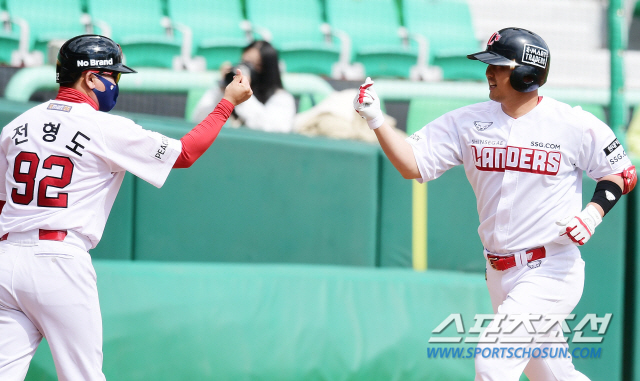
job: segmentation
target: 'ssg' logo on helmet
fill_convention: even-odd
[[[489,46],[493,45],[493,43],[500,40],[501,36],[498,32],[495,32],[489,39],[487,45]]]

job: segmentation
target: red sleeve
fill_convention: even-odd
[[[210,147],[218,135],[222,127],[232,113],[235,106],[225,99],[222,99],[218,104],[212,113],[211,113],[200,123],[196,126],[188,133],[180,139],[182,144],[182,150],[180,155],[173,166],[173,168],[188,168]]]

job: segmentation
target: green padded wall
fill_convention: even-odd
[[[298,136],[225,129],[211,148],[190,169],[174,170],[160,190],[137,179],[135,232],[135,258],[149,260],[248,262],[293,262],[375,266],[377,261],[377,241],[379,149],[369,144]],[[183,136],[173,131],[147,126],[173,137]]]
[[[473,359],[435,359],[427,357],[427,352],[438,346],[427,343],[432,330],[452,313],[462,313],[466,329],[472,325],[475,313],[490,313],[490,303],[482,275],[439,271],[417,273],[407,269],[375,269],[323,266],[287,265],[249,265],[95,260],[104,331],[104,370],[107,380],[129,381],[222,380],[282,381],[341,380],[383,381],[438,380],[446,381],[469,380],[474,377]],[[27,381],[51,381],[56,379],[51,357],[47,347],[43,344],[34,358]]]
[[[446,172],[438,179],[428,182],[427,222],[428,238],[427,244],[429,268],[479,272],[485,273],[485,262],[482,251],[483,247],[477,231],[479,220],[475,196],[466,176],[462,166],[456,166]]]
[[[125,178],[113,206],[105,227],[102,238],[96,248],[90,250],[91,258],[108,259],[133,259],[133,240],[134,192],[134,185],[135,179],[132,174],[126,173]]]
[[[380,261],[379,265],[385,267],[412,267],[412,186],[410,181],[403,178],[383,153],[380,150],[381,170],[381,188],[380,211]]]

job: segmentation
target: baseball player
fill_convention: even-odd
[[[211,145],[235,106],[248,99],[253,93],[239,70],[226,89],[224,96],[213,112],[179,141],[142,128],[129,119],[107,114],[116,105],[120,75],[136,72],[123,64],[121,47],[108,38],[97,35],[80,35],[63,44],[58,55],[55,81],[61,85],[57,98],[30,109],[5,126],[0,135],[0,318],[0,381],[24,380],[32,356],[44,336],[48,340],[59,379],[78,381],[105,380],[102,370],[102,328],[95,274],[88,251],[99,243],[111,208],[127,170],[158,188],[163,185],[171,169],[189,167]]]
[[[505,28],[491,35],[485,51],[467,56],[488,64],[486,75],[489,87],[489,101],[457,109],[438,118],[405,140],[399,138],[385,122],[380,109],[379,99],[369,78],[360,88],[359,94],[354,100],[354,107],[374,131],[386,155],[403,177],[421,182],[433,180],[453,166],[462,165],[476,196],[480,223],[478,231],[485,250],[487,284],[495,314],[510,316],[569,314],[580,300],[584,283],[584,264],[577,247],[586,244],[606,214],[623,195],[631,191],[636,183],[635,169],[610,128],[589,113],[547,97],[539,97],[537,89],[546,82],[550,61],[548,45],[536,34],[520,28]],[[476,356],[476,380],[516,381],[523,372],[532,380],[589,380],[575,369],[570,358],[559,356],[525,356],[538,348],[539,353],[559,353],[557,348],[567,348],[567,343],[542,343],[533,340],[526,344],[516,344],[521,347],[520,356]],[[598,182],[592,200],[582,209],[582,171]],[[479,349],[511,346],[503,342],[478,344]],[[559,326],[555,325],[547,337],[563,337]],[[518,336],[528,335],[521,325],[511,334]],[[497,327],[494,321],[487,331]]]

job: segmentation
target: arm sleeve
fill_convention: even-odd
[[[624,149],[611,129],[604,123],[591,114],[582,110],[578,110],[583,129],[582,136],[581,148],[576,165],[585,171],[590,178],[597,180],[608,175],[620,173],[626,168],[632,165]]]
[[[462,153],[458,135],[453,119],[450,114],[445,114],[427,125],[420,130],[408,137],[406,140],[411,146],[422,178],[416,180],[421,183],[436,179],[447,170],[455,166],[463,163],[462,158]]]
[[[218,135],[222,127],[233,111],[234,107],[228,100],[222,99],[213,112],[208,115],[202,122],[195,127],[180,140],[182,144],[182,150],[180,155],[173,166],[175,168],[186,168],[191,166],[212,144]]]
[[[292,131],[293,125],[293,121],[296,111],[294,98],[291,94],[280,88],[264,105],[254,96],[236,107],[236,113],[243,121],[245,126],[251,129],[260,130],[270,132],[278,132],[287,133]]]

